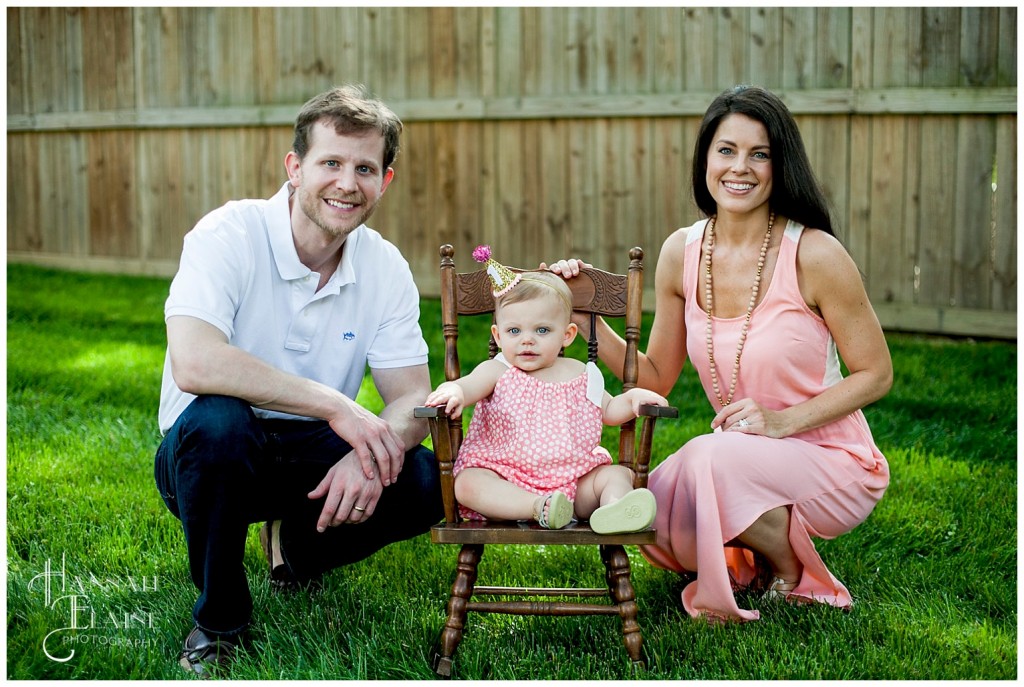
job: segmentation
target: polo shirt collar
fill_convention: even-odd
[[[311,270],[299,260],[292,235],[289,199],[295,191],[288,181],[270,200],[266,218],[269,239],[277,268],[282,279],[288,281],[303,278],[311,274]],[[346,238],[342,254],[342,259],[332,279],[333,284],[337,287],[357,281],[353,255],[364,225],[361,225]]]

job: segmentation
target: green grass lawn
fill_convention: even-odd
[[[864,525],[835,540],[817,542],[824,560],[856,598],[849,614],[829,607],[766,606],[742,593],[741,606],[762,608],[761,622],[714,628],[688,618],[679,602],[684,579],[648,565],[635,549],[630,552],[649,667],[640,677],[654,679],[1016,679],[1017,673],[1016,344],[890,334],[896,377],[892,392],[865,412],[893,472],[890,490]],[[165,341],[162,311],[168,280],[85,275],[8,264],[7,375],[7,676],[14,679],[177,679],[184,676],[174,659],[191,624],[192,588],[179,522],[164,508],[152,480],[152,458],[159,441],[156,418]],[[254,524],[244,556],[256,606],[250,649],[230,670],[235,679],[433,679],[427,657],[441,627],[457,549],[430,543],[427,535],[391,546],[367,561],[329,573],[320,595],[271,593]],[[558,618],[473,615],[456,657],[457,677],[480,679],[628,679],[632,676],[615,617]],[[603,585],[600,563],[593,548],[553,550],[489,547],[481,565],[499,576],[535,575],[535,583]],[[655,455],[658,460],[707,427],[712,414],[689,369],[670,397],[681,419],[658,424]],[[439,303],[425,300],[421,318],[432,350],[440,351]],[[432,380],[441,381],[440,355],[432,355]],[[367,389],[366,403],[378,402]]]

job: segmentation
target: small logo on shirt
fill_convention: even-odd
[[[355,339],[355,333],[351,331],[346,331],[343,335],[343,340],[346,341],[351,341]]]

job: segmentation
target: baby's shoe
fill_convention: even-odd
[[[573,504],[563,492],[556,491],[539,500],[540,508],[535,518],[540,526],[549,529],[562,529],[571,522],[574,511]]]
[[[610,534],[639,531],[647,528],[653,523],[656,513],[656,501],[652,492],[644,488],[633,490],[617,501],[600,507],[594,511],[590,518],[590,525],[594,532],[601,534]]]

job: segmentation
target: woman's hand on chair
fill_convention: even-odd
[[[589,268],[593,266],[577,258],[570,258],[557,261],[549,265],[544,262],[540,262],[539,269],[546,269],[567,279],[577,276],[582,268]]]

